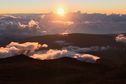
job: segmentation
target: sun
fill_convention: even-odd
[[[64,8],[60,7],[58,8],[57,9],[57,14],[60,16],[64,16],[65,15],[65,11]]]

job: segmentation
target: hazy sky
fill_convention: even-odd
[[[46,12],[55,11],[56,8],[62,5],[67,11],[74,11],[81,10],[83,12],[88,12],[90,13],[95,12],[110,13],[114,12],[113,13],[117,12],[115,13],[126,13],[126,0],[0,0],[0,13],[37,13]]]

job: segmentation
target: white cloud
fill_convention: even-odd
[[[73,57],[76,58],[81,61],[89,62],[90,63],[94,63],[99,59],[101,58],[99,57],[94,55],[88,54],[77,54]]]
[[[28,27],[32,28],[33,27],[39,27],[38,22],[33,20],[31,20],[30,22],[29,20]]]
[[[42,35],[43,33],[40,29],[39,22],[35,20],[31,19],[26,20],[21,18],[20,16],[20,18],[13,16],[2,16],[0,19],[0,34],[1,36],[5,36],[9,37],[14,36],[18,37],[21,36],[29,36]]]
[[[120,35],[116,36],[115,40],[117,41],[115,42],[119,42],[126,43],[126,36],[122,34],[118,34]]]
[[[31,57],[35,59],[44,60],[48,60],[57,59],[65,57],[73,58],[79,60],[79,61],[83,61],[91,63],[94,63],[99,59],[101,58],[90,54],[80,54],[73,51],[72,53],[72,51],[64,50],[55,50],[51,49],[46,51],[41,51],[34,53]]]
[[[47,44],[43,44],[42,47],[47,48],[49,46]]]
[[[22,43],[12,42],[5,47],[0,47],[0,58],[5,58],[13,56],[22,54],[27,55],[29,55],[35,52],[35,50],[36,50],[42,47],[45,47],[46,44],[44,44],[44,46],[36,42],[30,42]]]
[[[45,60],[56,59],[63,57],[65,57],[68,52],[67,50],[55,50],[51,49],[45,52],[42,52],[40,51],[32,55],[31,57],[35,59]]]
[[[12,56],[23,54],[28,56],[34,59],[45,60],[59,59],[60,58],[67,57],[76,59],[80,61],[91,62],[89,63],[94,63],[99,59],[101,58],[90,54],[79,54],[78,52],[73,50],[73,51],[68,49],[54,50],[55,49],[43,50],[39,50],[44,47],[45,48],[49,47],[48,46],[47,44],[42,44],[42,45],[37,42],[30,42],[20,43],[16,42],[12,42],[5,47],[0,47],[0,56],[1,60],[3,58],[13,57]]]

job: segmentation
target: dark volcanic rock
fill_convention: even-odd
[[[122,72],[120,72],[116,67],[112,68],[112,67],[101,64],[93,64],[82,62],[77,61],[76,59],[66,58],[59,59],[47,61],[42,61],[33,59],[23,55],[19,55],[21,56],[16,56],[9,58],[0,60],[0,84],[43,84],[41,83],[50,84],[71,84],[84,84],[82,83],[91,84],[105,84],[126,83],[124,79],[125,79],[124,73],[125,71],[124,69],[120,71],[124,71]],[[120,77],[120,79],[117,80],[117,77]],[[120,76],[115,76],[116,74]]]

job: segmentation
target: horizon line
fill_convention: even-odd
[[[109,15],[114,14],[120,14],[121,15],[126,14],[126,12],[121,13],[119,12],[108,12],[110,11],[106,12],[89,12],[78,10],[74,11],[70,11],[65,14],[73,13],[77,13],[78,12],[82,14],[105,14]],[[56,13],[54,11],[50,11],[48,12],[0,12],[0,15],[7,14],[43,14]]]

